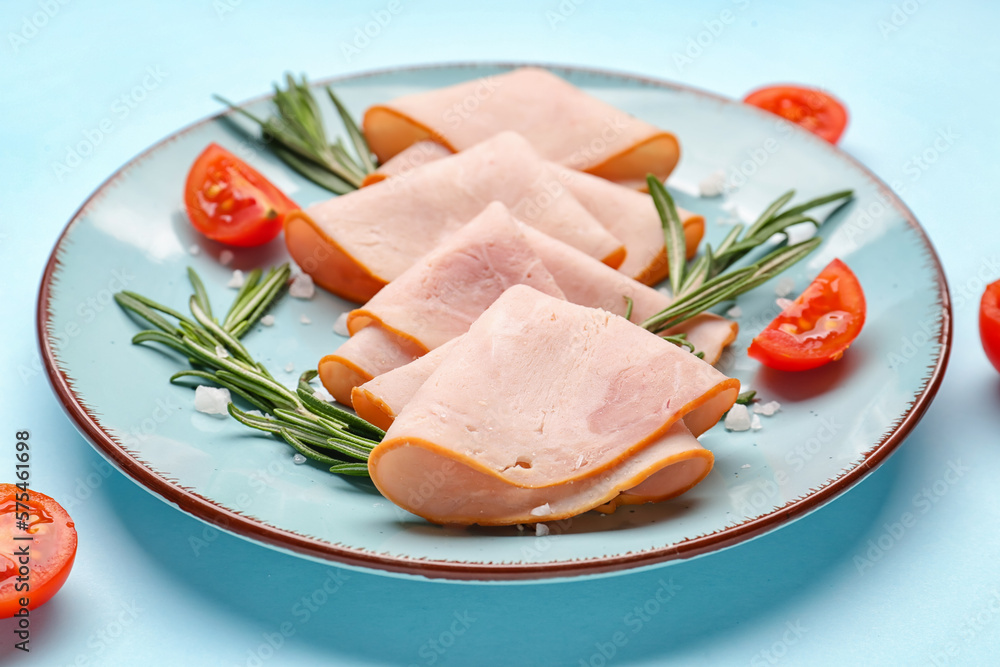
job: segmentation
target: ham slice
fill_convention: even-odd
[[[563,293],[525,238],[518,224],[503,204],[494,201],[479,215],[412,266],[372,298],[365,306],[350,313],[347,325],[353,337],[334,353],[323,358],[319,364],[319,375],[326,389],[341,403],[350,404],[352,388],[391,369],[402,365],[460,335],[511,285],[524,284],[562,299]],[[613,273],[617,272],[598,261],[583,255]],[[396,353],[389,350],[394,344],[400,349]]]
[[[617,268],[625,258],[625,247],[572,197],[555,197],[551,191],[560,184],[547,163],[536,155],[523,138],[513,133],[505,133],[481,145],[448,158],[432,162],[411,172],[406,178],[398,177],[314,205],[289,215],[285,224],[285,240],[292,258],[321,286],[347,299],[363,303],[438,244],[478,214],[491,201],[501,201],[513,209],[524,209],[523,221]]]
[[[651,198],[647,195],[591,175],[551,163],[551,167],[558,178],[561,197],[565,192],[572,196],[615,237],[623,243],[626,251],[625,259],[618,269],[627,275],[648,285],[654,285],[666,279],[669,272],[662,225]],[[405,178],[417,166],[451,154],[434,142],[422,141],[410,147],[380,167],[378,171],[366,178],[366,185],[392,177]],[[704,233],[704,217],[678,207],[678,212],[685,229],[688,260],[693,258]]]
[[[572,516],[611,502],[643,502],[673,497],[698,483],[711,469],[713,456],[694,439],[717,422],[738,396],[739,382],[670,343],[605,311],[574,305],[524,286],[515,286],[506,291],[453,346],[399,414],[369,458],[369,473],[381,493],[400,506],[435,523],[497,525],[554,520]],[[429,479],[434,492],[425,493]]]
[[[545,159],[638,189],[644,188],[646,175],[651,172],[663,181],[679,161],[680,149],[675,136],[636,118],[585,92],[546,70],[528,67],[427,92],[408,95],[368,109],[363,118],[363,130],[372,150],[382,163],[419,142],[430,140],[453,152],[463,151],[504,130],[516,131],[524,136]]]
[[[568,245],[514,220],[502,204],[492,203],[483,213],[376,295],[365,306],[350,312],[347,328],[354,335],[344,346],[321,360],[318,373],[326,389],[341,403],[353,405],[358,412],[377,406],[403,405],[376,394],[363,409],[355,403],[355,387],[392,369],[389,363],[396,362],[398,367],[464,333],[472,323],[509,285],[527,284],[580,305],[600,308],[624,317],[628,309],[626,297],[633,301],[631,319],[638,324],[668,306],[671,298],[632,279]],[[738,331],[737,323],[705,313],[668,331],[671,335],[683,333],[710,364],[718,360],[724,348],[734,340]],[[400,352],[392,354],[385,350],[394,338],[399,341]],[[376,424],[384,421],[370,412],[362,416]],[[377,336],[365,331],[373,326],[380,329]]]

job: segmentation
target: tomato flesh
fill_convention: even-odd
[[[848,119],[846,107],[834,97],[818,89],[786,85],[758,89],[746,96],[744,102],[771,112],[799,125],[833,144],[837,143],[845,130]]]
[[[31,490],[23,491],[13,484],[0,484],[0,618],[12,618],[21,608],[21,598],[28,598],[28,609],[34,609],[48,601],[65,583],[74,562],[77,546],[77,534],[74,524],[64,509],[48,496]],[[27,512],[26,529],[18,526],[18,513]],[[27,556],[18,550],[27,547]],[[16,539],[30,536],[31,540]]]
[[[274,239],[281,231],[285,217],[288,213],[299,208],[295,203],[254,169],[225,149],[213,143],[208,146],[197,159],[188,174],[185,189],[185,203],[188,215],[194,227],[211,239],[236,246],[245,247],[261,245]]]
[[[789,371],[809,370],[840,358],[860,332],[865,320],[866,306],[863,291],[853,272],[840,259],[835,259],[827,266],[797,299],[780,314],[752,341],[748,354],[770,368]]]
[[[987,286],[980,303],[979,320],[980,337],[986,355],[995,368],[1000,372],[1000,280]]]

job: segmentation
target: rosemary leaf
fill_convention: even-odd
[[[648,187],[663,226],[671,290],[675,296],[680,294],[684,282],[686,265],[686,239],[683,226],[672,198],[662,183],[650,173],[647,177]]]

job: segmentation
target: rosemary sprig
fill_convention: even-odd
[[[189,303],[191,319],[144,296],[128,291],[117,292],[114,297],[121,307],[143,319],[156,328],[141,331],[132,338],[133,343],[158,342],[185,355],[194,368],[176,373],[169,379],[173,383],[192,377],[224,387],[254,407],[259,413],[243,411],[230,402],[227,408],[232,417],[246,426],[277,435],[305,457],[327,466],[332,473],[367,477],[366,461],[370,452],[380,441],[385,432],[355,415],[316,397],[310,382],[318,374],[313,370],[302,374],[294,391],[279,383],[262,364],[254,360],[240,339],[282,294],[290,276],[288,263],[263,273],[259,269],[250,272],[221,324],[213,315],[206,291],[197,273],[189,268],[188,273],[194,292]],[[178,321],[176,325],[170,323],[165,315]]]
[[[325,89],[343,124],[354,152],[350,153],[340,139],[331,143],[327,137],[319,106],[304,75],[299,82],[286,73],[286,90],[275,84],[274,105],[277,114],[264,120],[216,94],[214,98],[239,113],[257,123],[275,155],[302,176],[337,194],[343,194],[360,187],[365,176],[375,171],[377,163],[360,128],[328,85]]]
[[[788,226],[809,221],[818,227],[821,222],[804,214],[817,206],[840,201],[843,206],[853,195],[853,191],[845,190],[811,200],[782,211],[795,195],[794,190],[787,192],[772,203],[747,230],[743,224],[735,226],[714,251],[710,246],[688,266],[685,256],[683,227],[672,198],[662,183],[654,175],[648,175],[647,183],[663,225],[670,276],[669,280],[675,299],[668,307],[644,321],[641,326],[659,334],[719,304],[757,287],[778,275],[802,259],[820,244],[821,239],[815,237],[797,244],[780,246],[753,264],[740,268],[730,268],[733,264],[764,244],[775,234],[786,234]],[[675,337],[665,336],[669,341]]]

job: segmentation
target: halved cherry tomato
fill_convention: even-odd
[[[803,127],[831,143],[836,144],[846,128],[848,116],[845,106],[834,97],[818,89],[787,85],[782,85],[763,88],[750,93],[743,101],[780,116]]]
[[[72,521],[64,509],[49,496],[30,490],[23,490],[12,484],[0,484],[0,618],[11,618],[20,611],[22,598],[27,600],[27,609],[34,609],[48,601],[64,584],[72,567],[77,549],[77,533]],[[21,519],[26,523],[19,526]]]
[[[780,370],[797,371],[812,369],[840,358],[860,332],[865,320],[866,306],[863,291],[853,272],[840,259],[834,259],[792,304],[768,325],[752,342],[749,349],[749,355],[769,367]]]
[[[1000,372],[1000,280],[987,286],[980,303],[979,320],[980,335],[982,344],[988,358],[996,369]]]
[[[275,238],[281,231],[286,214],[300,207],[259,173],[227,150],[212,142],[201,154],[190,169],[185,186],[185,206],[193,226],[209,238],[231,245],[245,247],[261,245]]]

